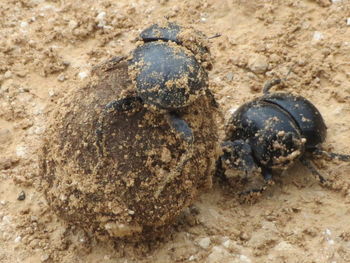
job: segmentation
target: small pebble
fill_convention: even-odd
[[[6,79],[11,78],[12,74],[12,72],[10,71],[6,71],[4,75],[4,76]]]
[[[232,72],[230,72],[226,74],[226,78],[228,81],[232,81],[234,76]]]
[[[68,27],[73,30],[74,29],[78,26],[78,23],[74,20],[70,20],[68,24]]]
[[[188,260],[188,261],[192,261],[196,260],[196,256],[192,255],[191,255]]]
[[[214,246],[211,253],[208,257],[206,261],[208,263],[217,263],[228,262],[232,261],[234,257],[225,249],[219,246]]]
[[[346,22],[349,27],[350,25],[350,16],[348,19],[347,17],[347,22]]]
[[[57,79],[58,79],[58,81],[62,82],[66,80],[66,76],[64,74],[60,74]]]
[[[266,56],[258,54],[256,54],[249,59],[248,64],[248,68],[253,72],[257,74],[261,74],[267,71],[268,67],[268,60]]]
[[[80,72],[78,75],[81,80],[86,79],[84,78],[88,77],[88,73],[84,71],[85,72]]]
[[[315,31],[313,35],[313,40],[315,41],[319,41],[324,39],[324,37],[323,33],[319,32],[320,31]]]
[[[29,22],[23,21],[20,23],[20,26],[23,28],[28,27],[29,24],[27,23]]]
[[[23,191],[21,191],[17,199],[17,200],[21,201],[25,200],[26,196],[25,192]]]
[[[56,94],[53,90],[49,90],[49,92],[48,93],[50,97],[52,97],[56,95]]]
[[[103,11],[99,13],[96,17],[97,20],[104,20],[106,15],[106,12],[103,12]]]
[[[27,153],[26,147],[22,145],[20,145],[16,147],[16,155],[19,157],[25,157],[25,156]]]
[[[239,256],[240,262],[245,263],[251,263],[252,262],[248,257],[244,255],[241,255]]]
[[[17,236],[14,241],[15,243],[19,243],[22,239],[22,237],[21,236]]]
[[[211,241],[209,237],[204,237],[206,238],[203,238],[198,241],[198,245],[202,248],[204,249],[208,249],[211,243]]]
[[[41,259],[41,262],[44,262],[48,260],[49,259],[49,255],[47,254],[43,254],[45,255],[42,255],[40,259]]]

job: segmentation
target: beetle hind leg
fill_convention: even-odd
[[[325,151],[321,149],[316,149],[313,153],[318,156],[320,156],[328,158],[334,160],[338,160],[346,162],[350,162],[350,155],[336,153],[330,152]]]
[[[323,184],[328,181],[317,171],[317,170],[314,166],[314,164],[310,161],[304,158],[301,158],[300,161],[315,177],[317,177],[321,184]]]

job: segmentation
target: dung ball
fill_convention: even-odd
[[[141,237],[173,222],[185,207],[191,204],[202,190],[210,186],[217,155],[217,136],[215,121],[215,111],[211,98],[204,94],[189,105],[177,110],[176,115],[187,123],[193,134],[193,140],[190,144],[174,131],[168,121],[167,111],[151,109],[145,103],[134,103],[132,110],[120,111],[111,109],[106,112],[106,105],[125,96],[138,96],[133,81],[129,74],[130,68],[127,60],[114,59],[107,67],[100,67],[96,70],[94,79],[88,85],[73,90],[60,101],[55,112],[50,116],[40,161],[40,172],[43,191],[52,210],[71,224],[77,225],[101,238],[111,238]]]

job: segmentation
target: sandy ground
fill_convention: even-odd
[[[215,60],[214,69],[210,72],[211,85],[225,118],[242,103],[260,95],[263,83],[276,77],[287,77],[283,90],[295,92],[308,98],[319,108],[328,126],[328,135],[324,148],[350,154],[350,1],[307,0],[194,0],[190,1],[156,0],[145,1],[109,0],[94,1],[52,0],[1,0],[0,5],[0,262],[251,262],[350,262],[350,164],[332,161],[317,161],[318,170],[333,183],[329,188],[321,187],[309,171],[298,164],[276,179],[276,184],[265,191],[255,204],[241,204],[237,198],[237,191],[215,182],[212,190],[202,195],[192,208],[186,210],[172,231],[165,240],[148,244],[132,244],[95,241],[77,227],[70,227],[50,210],[38,188],[38,153],[49,115],[56,106],[56,102],[69,91],[84,84],[93,66],[115,55],[127,55],[134,47],[136,37],[142,29],[164,17],[185,24],[190,24],[210,36],[220,33],[222,37],[211,40],[211,50]],[[22,201],[17,200],[22,190],[27,197]],[[224,120],[219,125],[222,134]]]

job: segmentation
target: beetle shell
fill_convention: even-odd
[[[284,93],[273,93],[265,96],[261,99],[270,103],[276,104],[290,115],[300,129],[302,134],[306,139],[306,149],[312,151],[316,146],[324,141],[326,137],[327,128],[323,119],[320,113],[316,107],[309,101],[305,98],[300,96]]]
[[[194,137],[192,146],[178,136],[171,129],[163,112],[151,111],[141,104],[134,112],[110,112],[105,118],[102,142],[97,143],[96,131],[103,109],[112,99],[116,99],[132,86],[127,61],[121,61],[105,72],[97,72],[99,78],[87,86],[74,90],[63,99],[60,106],[51,118],[42,152],[41,165],[42,187],[49,203],[55,212],[68,221],[78,225],[102,238],[109,237],[145,236],[146,232],[156,229],[171,222],[178,216],[182,209],[192,203],[200,190],[210,185],[216,157],[217,137],[214,118],[215,111],[207,97],[201,96],[191,105],[176,112],[191,127]],[[181,161],[183,166],[178,167]]]
[[[129,63],[135,67],[136,75],[136,82],[138,93],[144,102],[149,104],[158,106],[160,108],[171,109],[175,109],[187,106],[193,102],[207,87],[208,76],[204,70],[193,55],[184,48],[175,44],[171,44],[164,42],[150,42],[140,46],[134,51],[132,60]]]

